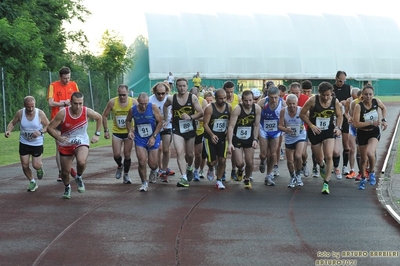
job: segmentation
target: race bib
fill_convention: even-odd
[[[116,116],[115,119],[117,127],[122,129],[126,128],[126,116],[120,115],[118,116]]]
[[[316,126],[322,130],[327,130],[329,128],[330,122],[330,118],[326,118],[318,117],[316,119]]]
[[[152,129],[151,124],[138,124],[137,127],[139,135],[139,136],[143,138],[151,136],[153,134],[153,130]]]
[[[296,137],[299,136],[300,132],[300,124],[288,124],[289,129],[290,128],[292,132],[289,134],[288,135]]]
[[[34,131],[24,131],[22,132],[21,130],[21,134],[24,139],[28,141],[32,141],[34,139],[33,136]]]
[[[277,131],[278,129],[278,121],[276,120],[264,120],[264,130],[267,132]]]
[[[69,140],[69,143],[75,145],[79,145],[83,143],[84,136],[76,135],[78,136],[73,136],[73,137],[71,136]]]
[[[212,130],[214,132],[225,132],[227,127],[227,119],[215,119],[214,122]]]
[[[364,117],[364,121],[368,122],[369,121],[378,121],[378,113],[376,109],[374,109],[369,112],[364,114],[363,117]]]
[[[186,133],[194,130],[192,120],[179,120],[179,128],[181,133]]]
[[[236,133],[236,137],[240,139],[245,140],[249,139],[251,136],[251,127],[245,127],[241,126],[243,127],[238,127]]]

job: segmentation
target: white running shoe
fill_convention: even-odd
[[[217,180],[215,187],[220,190],[225,189],[225,187],[222,182],[223,181]]]
[[[143,192],[147,192],[148,190],[148,182],[143,182],[140,188],[140,191]]]

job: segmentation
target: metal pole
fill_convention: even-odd
[[[111,97],[110,90],[110,83],[108,73],[107,76],[107,80],[108,94],[108,99],[112,98]]]
[[[4,124],[4,131],[5,133],[7,129],[6,122],[6,109],[5,105],[6,107],[5,96],[5,92],[4,75],[4,69],[2,66],[1,71],[1,75],[2,87],[3,103],[3,108]]]
[[[88,71],[89,83],[89,87],[91,96],[92,108],[94,110],[95,110],[94,107],[94,102],[93,97],[92,86],[91,77],[90,70]]]

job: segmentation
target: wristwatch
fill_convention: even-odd
[[[383,122],[387,122],[388,121],[384,118],[383,117],[381,121]]]
[[[157,137],[157,134],[155,134],[151,135],[155,138]]]
[[[95,134],[96,136],[100,136],[101,135],[100,131],[96,131]]]

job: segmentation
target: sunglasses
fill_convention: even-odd
[[[126,94],[119,94],[119,97],[123,97],[127,95]]]
[[[157,93],[157,95],[165,95],[167,93],[163,92],[161,93]]]

